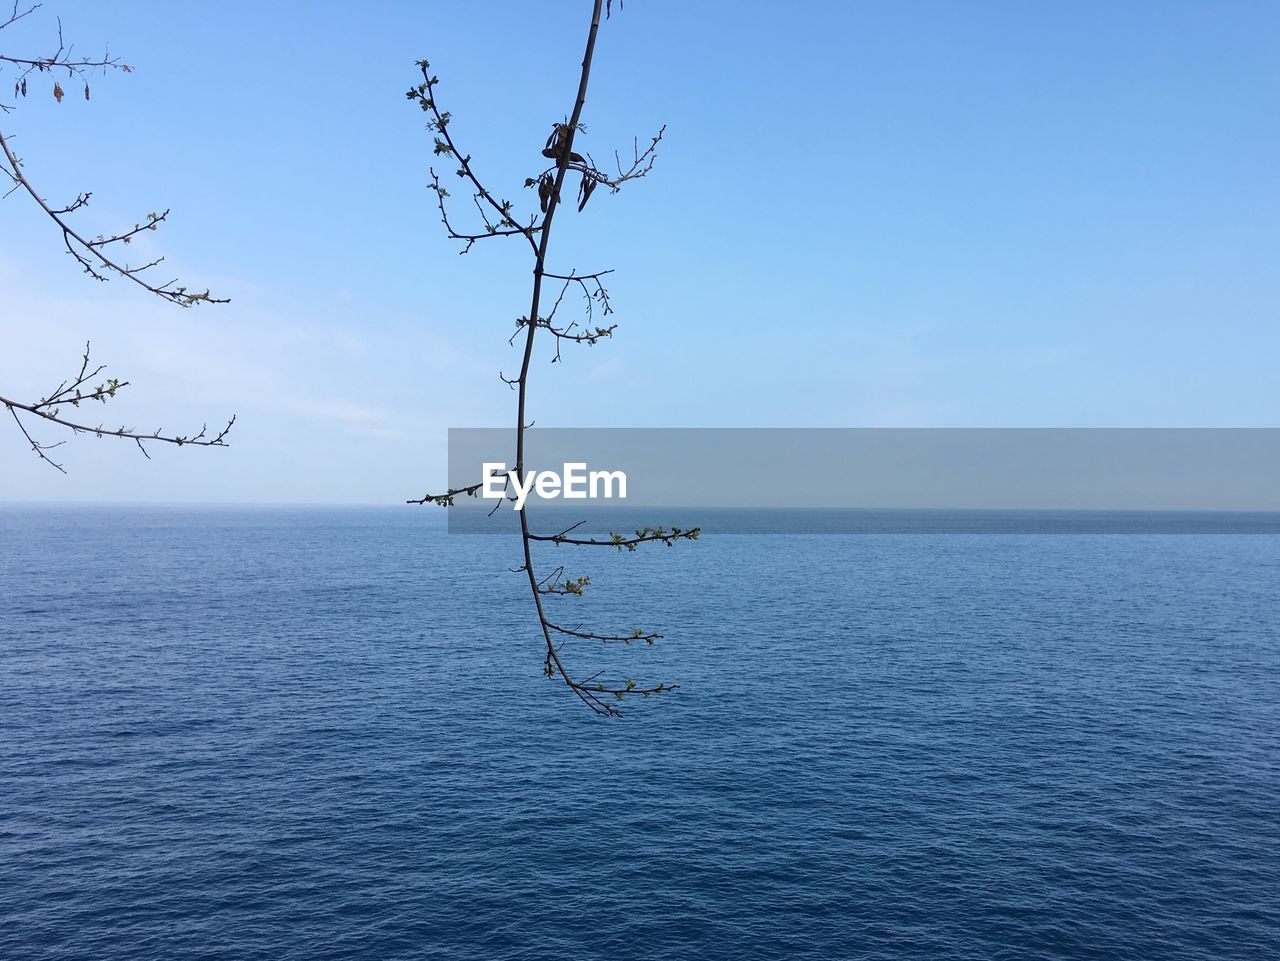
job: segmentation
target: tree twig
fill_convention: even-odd
[[[552,363],[561,360],[561,343],[594,344],[611,336],[616,327],[593,325],[593,311],[598,307],[605,317],[613,312],[602,278],[612,271],[554,273],[547,269],[549,246],[566,179],[572,174],[579,178],[577,210],[582,211],[598,185],[616,192],[626,183],[646,176],[652,169],[664,128],[642,150],[636,142],[629,165],[615,154],[617,174],[604,173],[589,157],[575,152],[575,139],[584,129],[581,122],[602,14],[610,15],[612,1],[592,0],[592,13],[573,107],[565,121],[554,124],[542,154],[555,162],[524,181],[527,188],[537,188],[539,211],[524,227],[507,200],[498,200],[476,175],[470,157],[458,150],[451,132],[451,115],[437,107],[435,88],[439,82],[425,60],[417,62],[424,80],[406,94],[431,117],[427,127],[435,133],[435,153],[459,162],[457,175],[470,183],[482,227],[470,230],[454,226],[445,203],[449,195],[433,168],[431,187],[436,194],[441,220],[450,237],[464,242],[463,254],[479,241],[490,237],[520,235],[529,243],[534,259],[530,308],[517,322],[512,341],[523,331],[524,340],[518,376],[501,379],[517,391],[514,476],[525,477],[526,432],[531,425],[527,417],[531,365],[537,331],[546,330],[556,343]],[[546,541],[557,545],[608,546],[633,551],[642,543],[696,540],[700,531],[647,527],[636,531],[634,538],[612,533],[609,540],[570,537],[577,524],[556,535],[532,534],[527,507],[519,512],[523,564],[515,570],[526,575],[545,646],[544,674],[557,677],[594,713],[610,716],[621,714],[617,703],[631,696],[647,697],[676,689],[676,685],[662,683],[643,685],[630,678],[606,682],[599,673],[581,680],[570,671],[561,652],[565,639],[653,644],[661,635],[636,629],[630,634],[599,633],[561,626],[548,618],[542,598],[580,596],[590,582],[589,576],[563,579],[563,565],[540,579],[534,562],[533,544]],[[586,322],[557,323],[555,319],[567,292],[576,286],[585,298]],[[407,503],[453,506],[458,496],[476,496],[483,483],[419,497]],[[549,313],[540,313],[547,279],[562,284]]]

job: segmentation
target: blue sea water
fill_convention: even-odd
[[[1272,959],[1280,956],[1280,537],[1239,534],[708,534],[697,543],[626,554],[548,549],[547,558],[593,578],[586,598],[550,598],[569,623],[661,631],[657,647],[569,649],[572,664],[682,685],[674,694],[631,704],[622,720],[596,719],[540,671],[539,644],[510,537],[448,535],[440,512],[416,510],[8,509],[0,510],[0,958],[9,959],[1109,959]]]

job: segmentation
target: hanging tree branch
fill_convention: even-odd
[[[16,82],[14,96],[27,96],[27,78],[32,72],[49,73],[59,77],[65,74],[67,79],[84,79],[91,70],[119,69],[127,73],[133,69],[106,50],[100,58],[73,57],[73,49],[67,46],[63,36],[60,18],[57,23],[58,48],[50,55],[37,58],[16,57],[0,53],[0,64],[7,63],[21,68]],[[0,25],[0,30],[4,30],[35,12],[42,5],[38,3],[24,9],[14,0],[10,13]],[[54,98],[60,103],[65,93],[55,80],[53,91]],[[0,111],[9,112],[14,108],[0,101]],[[86,81],[84,95],[86,100],[90,99],[89,87]]]
[[[174,279],[158,284],[153,283],[143,274],[163,262],[163,256],[141,264],[131,265],[117,258],[111,248],[115,245],[129,245],[133,238],[145,231],[153,231],[168,218],[169,209],[159,214],[152,212],[147,215],[144,222],[110,235],[99,234],[91,240],[69,224],[68,215],[88,206],[92,193],[81,193],[67,206],[55,209],[39,193],[25,175],[22,162],[14,153],[4,133],[0,130],[0,169],[13,183],[10,193],[19,189],[24,190],[61,231],[65,247],[87,274],[99,281],[106,281],[111,274],[128,279],[154,295],[183,307],[191,307],[203,302],[214,303],[228,303],[229,299],[212,297],[209,290],[194,293]]]
[[[22,159],[13,150],[13,135],[0,130],[0,170],[11,184],[3,198],[19,193],[28,196],[59,230],[66,250],[89,276],[104,282],[114,276],[126,279],[163,300],[187,308],[203,303],[228,303],[228,299],[213,297],[208,289],[196,292],[172,279],[157,283],[148,272],[162,264],[164,257],[155,257],[140,263],[127,261],[121,254],[141,233],[154,231],[169,218],[169,210],[148,213],[143,221],[108,234],[90,235],[72,224],[71,217],[90,205],[91,192],[79,192],[71,202],[59,207],[47,200],[27,177]],[[143,433],[126,427],[110,428],[67,419],[65,405],[78,406],[83,402],[107,403],[129,382],[111,378],[94,388],[89,384],[104,368],[89,369],[89,348],[87,343],[80,372],[47,397],[26,403],[0,395],[0,404],[7,409],[33,450],[44,461],[65,474],[65,468],[46,453],[65,442],[49,443],[34,440],[22,418],[32,417],[78,434],[133,440],[147,458],[146,443],[226,447],[225,438],[235,421],[234,415],[223,429],[211,437],[205,428],[191,435],[167,434],[160,429]],[[51,94],[59,105],[67,94],[59,78],[83,82],[83,99],[90,100],[89,74],[94,71],[119,70],[129,74],[133,69],[106,50],[101,57],[78,57],[64,39],[60,20],[57,27],[58,47],[52,54],[42,57],[18,57],[0,53],[0,69],[7,65],[18,69],[13,90],[14,99],[27,98],[32,74],[51,74],[54,78]],[[0,22],[0,32],[22,20],[39,8],[39,4],[21,10],[16,0],[7,18]],[[16,105],[0,102],[0,113],[10,114]]]
[[[116,397],[118,391],[129,386],[129,382],[111,378],[92,387],[92,383],[106,368],[102,364],[90,371],[90,345],[86,343],[79,373],[63,382],[48,396],[33,402],[25,403],[0,395],[0,405],[6,408],[35,453],[54,468],[65,474],[65,467],[48,456],[47,452],[66,442],[43,443],[33,439],[22,419],[23,413],[70,430],[74,434],[86,433],[101,437],[110,437],[133,440],[144,456],[150,459],[145,443],[152,442],[210,447],[226,447],[225,439],[235,422],[234,415],[218,433],[209,436],[206,425],[202,425],[199,431],[189,435],[167,434],[160,428],[150,432],[139,432],[128,427],[108,428],[100,422],[96,426],[72,420],[64,412],[65,406],[78,407],[96,402],[104,405]]]
[[[611,15],[612,0],[592,0],[592,12],[576,95],[569,117],[554,124],[541,154],[553,162],[525,180],[524,187],[537,189],[539,211],[525,223],[516,216],[511,202],[499,198],[482,184],[469,155],[462,152],[451,135],[451,114],[438,108],[435,91],[439,81],[425,60],[418,63],[423,81],[406,93],[429,116],[428,129],[435,134],[435,153],[458,163],[457,176],[467,182],[481,222],[474,229],[457,226],[448,209],[449,194],[432,168],[429,187],[435,192],[442,222],[450,237],[464,242],[463,254],[477,242],[497,236],[522,236],[529,245],[534,261],[529,313],[517,320],[512,342],[523,331],[524,337],[519,375],[502,379],[516,390],[515,475],[524,478],[530,371],[537,332],[544,329],[555,341],[554,363],[561,360],[561,344],[594,344],[612,335],[617,326],[593,325],[595,309],[605,318],[613,311],[602,279],[612,270],[558,273],[547,269],[553,222],[563,202],[563,189],[571,174],[577,181],[576,209],[581,213],[600,185],[616,194],[627,183],[647,176],[652,169],[664,127],[642,148],[634,142],[629,162],[615,153],[615,171],[605,172],[589,156],[575,151],[575,140],[586,131],[582,118],[601,18]],[[641,544],[698,539],[699,529],[646,527],[627,537],[615,532],[606,540],[568,536],[578,525],[554,535],[533,533],[527,506],[519,512],[523,562],[516,570],[526,575],[545,648],[543,673],[560,679],[593,713],[610,716],[620,715],[619,703],[629,697],[647,697],[672,690],[677,686],[666,682],[642,684],[631,678],[606,679],[602,671],[584,678],[568,668],[564,644],[569,640],[653,644],[661,635],[635,627],[630,633],[604,633],[561,626],[547,617],[543,597],[581,596],[591,582],[589,577],[566,578],[563,565],[542,578],[536,573],[534,544],[607,546],[633,551]],[[585,322],[558,323],[555,318],[568,291],[576,288],[585,297]],[[475,497],[484,485],[480,483],[414,499],[407,503],[453,506],[458,496]],[[548,314],[542,314],[543,285],[548,280],[562,284]]]

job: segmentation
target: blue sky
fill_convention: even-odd
[[[586,111],[587,145],[599,157],[668,125],[652,177],[557,222],[556,267],[612,268],[618,337],[534,368],[531,413],[543,426],[1279,426],[1280,254],[1280,8],[1272,3],[698,3],[632,0],[603,28]],[[2,35],[5,53],[46,49],[60,14],[66,35],[88,54],[108,43],[136,72],[91,79],[93,98],[56,102],[39,87],[0,123],[50,198],[95,191],[81,222],[94,233],[170,206],[173,222],[150,240],[180,277],[233,298],[231,305],[180,311],[120,282],[100,285],[81,275],[30,203],[16,195],[0,204],[0,383],[8,394],[44,394],[71,368],[85,339],[114,374],[134,382],[112,420],[178,429],[237,413],[230,450],[158,450],[150,463],[126,445],[81,438],[61,449],[70,476],[59,476],[26,451],[15,428],[0,427],[0,499],[396,503],[445,479],[445,428],[510,424],[515,398],[497,377],[519,362],[506,340],[527,308],[528,254],[516,243],[483,245],[462,258],[440,228],[426,184],[431,138],[405,93],[420,57],[430,58],[456,135],[494,189],[519,202],[550,125],[570,111],[589,3],[113,4],[56,1]]]

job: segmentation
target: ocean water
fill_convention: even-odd
[[[1280,957],[1280,537],[1242,534],[722,534],[633,554],[548,548],[547,559],[593,577],[587,598],[550,599],[569,624],[661,630],[655,648],[570,648],[571,664],[682,685],[671,695],[630,704],[622,720],[599,720],[540,672],[539,644],[510,537],[448,535],[438,510],[0,509],[0,959],[931,959],[1272,959]]]

